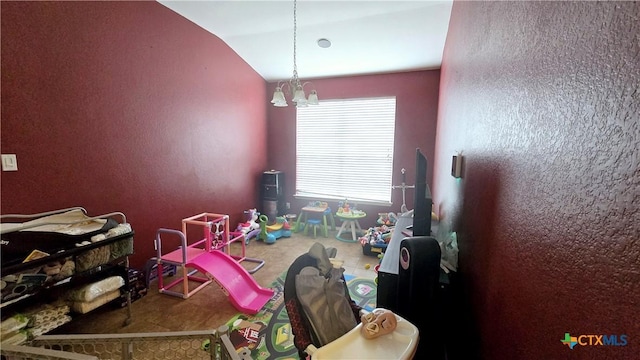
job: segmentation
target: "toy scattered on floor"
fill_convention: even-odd
[[[372,246],[379,245],[386,245],[390,240],[394,229],[385,225],[381,225],[383,226],[369,228],[363,236],[358,239],[362,245],[368,244]]]
[[[256,238],[262,240],[267,244],[271,244],[275,243],[278,238],[283,237],[291,237],[291,228],[285,217],[277,217],[275,225],[267,225],[268,219],[267,215],[260,215],[259,218],[260,224],[260,228],[259,233]]]
[[[371,265],[367,263],[366,265],[365,263],[365,268],[366,270],[370,269]]]
[[[377,264],[373,269],[376,274],[378,274],[379,268],[380,268],[380,264]],[[374,279],[374,282],[377,286],[378,284],[378,279],[377,275]],[[381,259],[383,254],[380,254],[378,257]]]
[[[249,244],[250,238],[257,237],[260,232],[260,225],[257,223],[260,213],[254,208],[244,211],[246,221],[242,223],[239,223],[236,229],[237,232],[241,232],[245,237],[245,244]]]
[[[397,216],[396,214],[392,212],[387,212],[389,213],[378,213],[379,217],[377,220],[377,224],[380,225],[390,226],[394,226],[397,220]]]
[[[297,232],[296,223],[297,214],[288,214],[284,215],[286,221],[290,224],[292,233],[293,232]]]
[[[383,226],[373,227],[368,229],[363,236],[359,237],[359,241],[363,248],[363,254],[370,256],[380,256],[387,249],[387,245],[391,240],[393,233],[395,227],[390,227],[385,225],[381,225]]]
[[[211,343],[212,342],[208,339],[201,343],[201,345],[200,349],[204,351],[209,352],[210,347]]]

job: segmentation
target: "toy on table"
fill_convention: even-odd
[[[378,308],[367,314],[363,314],[361,317],[361,321],[363,325],[361,328],[361,335],[367,339],[373,339],[380,336],[385,335],[395,330],[397,326],[397,320],[393,312],[386,309]]]
[[[307,206],[311,207],[322,208],[326,208],[328,207],[328,203],[327,202],[317,201],[310,201]]]
[[[275,243],[278,238],[283,237],[291,237],[291,228],[288,222],[285,218],[280,216],[276,218],[276,223],[272,225],[267,225],[268,219],[267,215],[260,215],[259,218],[260,224],[260,228],[259,233],[256,238],[262,240],[267,244],[271,244]]]
[[[346,198],[344,201],[339,202],[337,213],[338,216],[342,215],[343,216],[358,216],[363,215],[366,213],[365,212],[356,208],[356,204],[350,204]]]
[[[360,234],[363,232],[358,220],[366,217],[366,213],[364,211],[356,209],[355,204],[350,204],[346,198],[344,201],[340,202],[336,213],[336,217],[342,220],[342,224],[336,236],[336,239],[347,242],[357,242]],[[340,237],[344,232],[348,232],[350,228],[351,232],[351,239]]]

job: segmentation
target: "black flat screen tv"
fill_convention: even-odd
[[[430,236],[431,228],[432,197],[427,180],[427,159],[418,147],[416,150],[416,167],[414,199],[413,232],[413,236]]]

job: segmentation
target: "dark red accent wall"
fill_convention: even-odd
[[[415,149],[419,147],[425,154],[429,162],[433,162],[434,156],[440,70],[432,70],[387,74],[359,76],[312,80],[320,99],[339,99],[396,96],[396,117],[394,157],[394,171],[393,184],[400,185],[402,181],[401,168],[407,168],[407,185],[413,185],[415,176]],[[296,212],[309,201],[292,198],[295,191],[296,123],[296,109],[290,104],[287,108],[268,107],[268,163],[270,168],[285,171],[285,192],[287,201],[291,202],[292,212]],[[376,226],[377,212],[399,212],[402,201],[402,194],[400,190],[393,190],[392,195],[393,206],[379,206],[359,204],[359,207],[368,213],[367,219],[360,221],[362,226]],[[344,145],[345,151],[365,141],[375,141],[375,139],[354,138],[350,143]],[[413,209],[413,190],[407,190],[407,206]],[[426,176],[430,184],[433,174],[431,165]],[[268,93],[273,94],[276,84],[268,84]],[[376,169],[361,176],[376,176]],[[332,202],[329,206],[336,207],[338,202]]]
[[[206,211],[231,214],[233,224],[240,220],[243,210],[256,206],[258,176],[266,167],[266,93],[264,80],[221,40],[156,2],[1,2],[2,83],[1,152],[17,154],[18,172],[2,172],[1,213],[31,213],[78,205],[83,206],[93,215],[114,211],[123,211],[136,232],[133,265],[140,266],[153,255],[153,240],[158,227],[179,229],[182,218]]]
[[[457,231],[460,249],[460,272],[468,305],[459,309],[464,321],[459,324],[460,334],[450,334],[471,351],[464,358],[505,359],[636,359],[640,351],[640,320],[640,144],[640,2],[474,2],[454,2],[442,67],[434,187],[435,201],[447,222]],[[627,346],[575,346],[573,350],[560,342],[565,336],[598,335],[627,335]],[[449,173],[451,156],[461,150],[465,158],[464,179],[456,181]]]

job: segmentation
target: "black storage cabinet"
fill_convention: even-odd
[[[269,171],[265,171],[262,175],[261,193],[262,203],[262,209],[261,213],[267,216],[269,219],[268,223],[272,225],[275,221],[277,216],[281,216],[286,214],[286,205],[284,193],[284,173],[280,171],[271,170]]]

